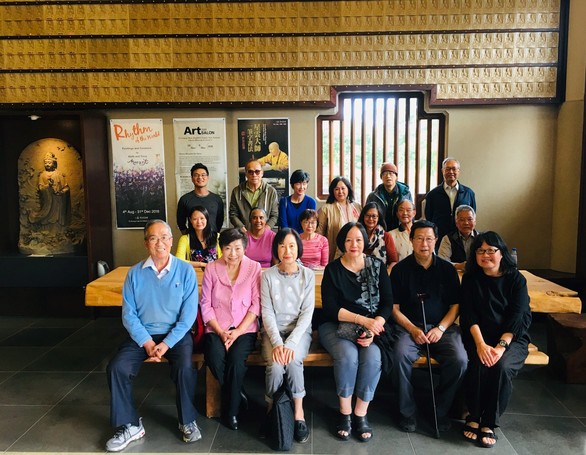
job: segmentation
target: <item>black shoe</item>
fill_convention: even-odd
[[[237,416],[228,416],[223,418],[223,422],[225,426],[232,430],[238,430],[238,421]]]
[[[415,415],[411,415],[413,416],[406,417],[402,416],[399,425],[400,429],[405,432],[411,433],[416,431],[417,427],[417,421]]]
[[[296,420],[295,422],[294,435],[295,440],[300,443],[304,443],[308,441],[309,437],[309,430],[305,421],[303,420]]]
[[[358,438],[362,442],[368,442],[372,438],[373,434],[373,430],[368,421],[367,416],[358,416],[354,415],[354,430]],[[367,436],[363,436],[366,434]]]
[[[241,401],[240,402],[240,410],[243,411],[247,411],[249,407],[249,401],[248,396],[244,390],[245,389],[241,389],[240,393],[240,397]]]

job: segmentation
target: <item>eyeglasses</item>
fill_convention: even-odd
[[[208,175],[209,174],[204,174],[196,173],[192,175],[194,179],[195,178],[202,178],[202,179],[207,177]]]
[[[160,237],[154,236],[149,236],[145,239],[151,244],[156,244],[159,240],[165,243],[171,240],[172,240],[172,236],[164,235]]]
[[[262,171],[263,170],[254,170],[250,169],[246,171],[248,175],[260,175]]]
[[[489,254],[487,255],[492,255],[496,254],[497,251],[499,251],[499,248],[488,248],[484,249],[480,248],[476,250],[476,254],[478,255]]]
[[[363,217],[366,218],[373,219],[377,219],[379,218],[378,214],[367,214]]]
[[[315,220],[307,220],[307,219],[302,221],[302,224],[313,225],[317,225],[317,221]]]
[[[459,167],[444,167],[444,170],[447,171],[451,171],[455,172],[460,170]]]
[[[427,243],[431,243],[435,241],[436,239],[436,237],[427,237],[417,236],[413,238],[413,241],[422,243],[423,242]]]
[[[397,174],[392,171],[386,170],[388,171],[383,171],[381,175],[384,176],[382,177],[389,175],[393,175],[393,173],[396,177]]]

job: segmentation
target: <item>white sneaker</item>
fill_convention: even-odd
[[[135,426],[130,423],[120,427],[118,429],[114,435],[106,444],[106,450],[110,452],[119,452],[126,448],[130,442],[135,441],[145,436],[145,430],[142,424],[142,418],[139,418],[139,426]]]
[[[179,424],[179,429],[183,434],[183,440],[188,443],[194,442],[200,440],[202,437],[201,432],[195,421],[193,421],[184,425]]]

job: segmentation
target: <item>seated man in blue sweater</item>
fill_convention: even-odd
[[[190,330],[196,318],[198,301],[197,279],[193,268],[189,263],[179,260],[170,254],[173,241],[171,229],[166,222],[159,220],[149,220],[144,229],[144,243],[150,257],[132,267],[129,271],[123,287],[122,321],[130,336],[120,347],[118,352],[107,367],[108,384],[111,392],[111,424],[118,429],[115,434],[106,444],[106,450],[113,452],[121,451],[132,441],[142,438],[146,433],[133,402],[132,380],[138,373],[143,362],[148,359],[159,363],[163,356],[169,361],[172,378],[176,386],[179,427],[185,442],[193,442],[201,439],[201,433],[196,423],[196,411],[193,403],[197,377],[192,361],[193,343]]]

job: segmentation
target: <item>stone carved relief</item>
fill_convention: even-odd
[[[22,254],[42,255],[65,254],[80,252],[85,238],[85,211],[83,177],[81,158],[76,149],[61,139],[47,138],[35,142],[27,146],[20,155],[18,162],[19,201],[20,205],[19,214],[20,228],[18,248]]]

